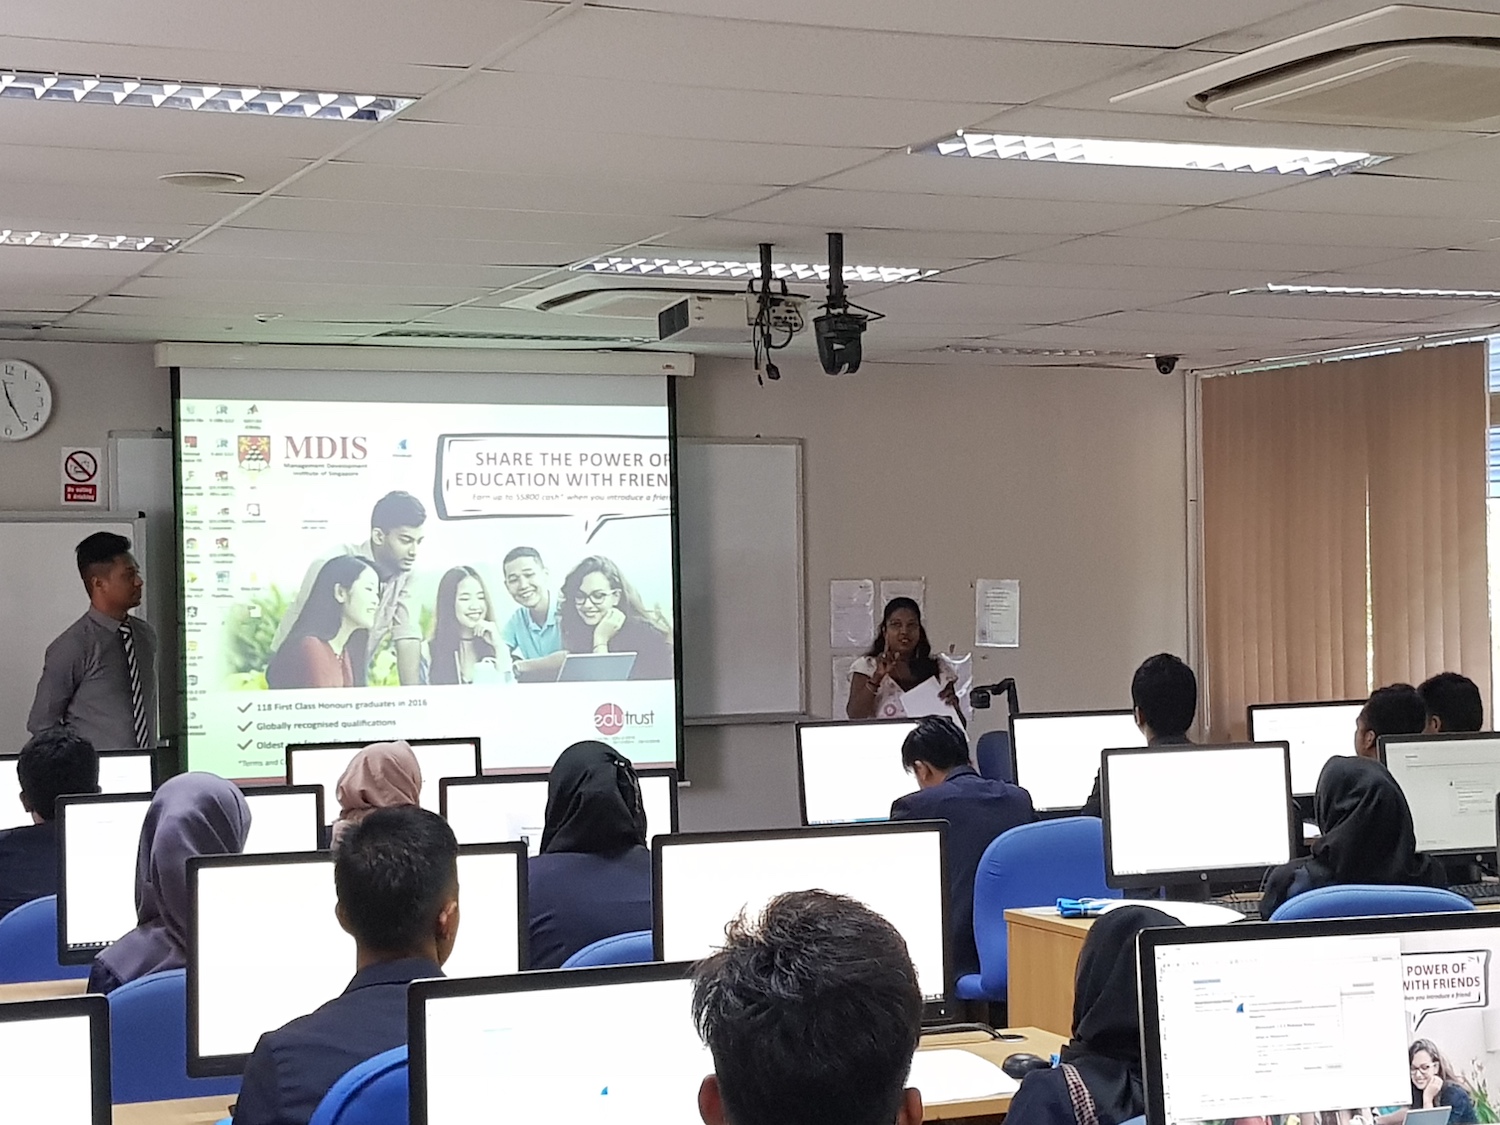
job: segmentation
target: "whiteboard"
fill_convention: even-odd
[[[679,438],[677,453],[684,717],[689,721],[746,720],[803,715],[806,709],[805,587],[803,576],[802,445],[796,440]]]
[[[14,754],[29,737],[26,725],[48,645],[88,609],[88,600],[75,564],[74,549],[83,538],[98,531],[110,531],[130,538],[137,553],[149,545],[145,521],[120,514],[44,513],[0,513],[0,627],[6,640],[0,647],[0,749]],[[148,588],[138,613],[156,625]]]

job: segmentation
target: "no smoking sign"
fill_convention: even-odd
[[[101,501],[100,491],[101,451],[96,448],[74,448],[64,447],[61,451],[61,500],[64,505],[98,505]]]

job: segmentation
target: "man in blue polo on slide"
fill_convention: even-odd
[[[518,681],[555,681],[565,657],[558,613],[558,601],[551,588],[550,576],[537,549],[520,545],[506,554],[502,568],[506,588],[520,608],[506,621],[502,629],[502,636],[516,658],[514,668]]]

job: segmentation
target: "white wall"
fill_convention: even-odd
[[[106,447],[109,430],[170,428],[170,388],[167,370],[154,368],[151,345],[131,345],[0,341],[0,358],[21,359],[35,364],[51,381],[55,405],[48,426],[38,435],[19,443],[0,442],[0,511],[56,510],[60,508],[59,452],[63,446]]]
[[[827,581],[836,577],[926,577],[929,631],[937,646],[972,647],[974,578],[1019,578],[1022,592],[1020,649],[976,651],[979,683],[1015,674],[1027,709],[1126,706],[1130,673],[1144,655],[1185,650],[1187,601],[1182,390],[1180,379],[1121,372],[1007,370],[989,367],[871,365],[854,377],[828,378],[804,363],[786,362],[781,383],[758,388],[748,362],[708,359],[678,387],[680,433],[688,436],[792,436],[804,439],[811,706],[826,715],[830,700]],[[63,445],[105,446],[108,430],[170,427],[169,381],[148,346],[0,342],[0,354],[35,362],[53,381],[56,409],[47,430],[23,444],[0,443],[0,511],[58,508],[58,452]],[[686,763],[693,787],[683,795],[683,826],[690,829],[785,825],[797,822],[794,746],[789,726],[689,728]],[[976,728],[987,729],[1004,712],[995,709]]]
[[[852,377],[830,377],[787,362],[781,382],[758,387],[749,363],[709,359],[677,386],[681,435],[796,437],[804,439],[810,699],[814,712],[829,714],[831,686],[827,588],[830,578],[924,577],[927,583],[926,622],[934,646],[972,649],[975,578],[1017,578],[1021,583],[1020,648],[975,650],[976,683],[1016,676],[1023,708],[1031,710],[1129,706],[1129,678],[1141,658],[1162,650],[1185,654],[1187,633],[1186,502],[1182,380],[1145,373],[873,364]],[[741,727],[689,730],[687,765],[694,789],[683,805],[685,828],[744,827],[797,822],[795,751],[790,727]],[[1003,708],[981,715],[976,732],[999,724]]]

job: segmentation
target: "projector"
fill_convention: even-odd
[[[682,345],[701,344],[745,344],[750,326],[755,324],[760,294],[730,293],[717,294],[698,293],[688,295],[658,313],[659,341]],[[796,331],[803,326],[807,298],[795,295],[768,295],[770,326],[777,333]]]

